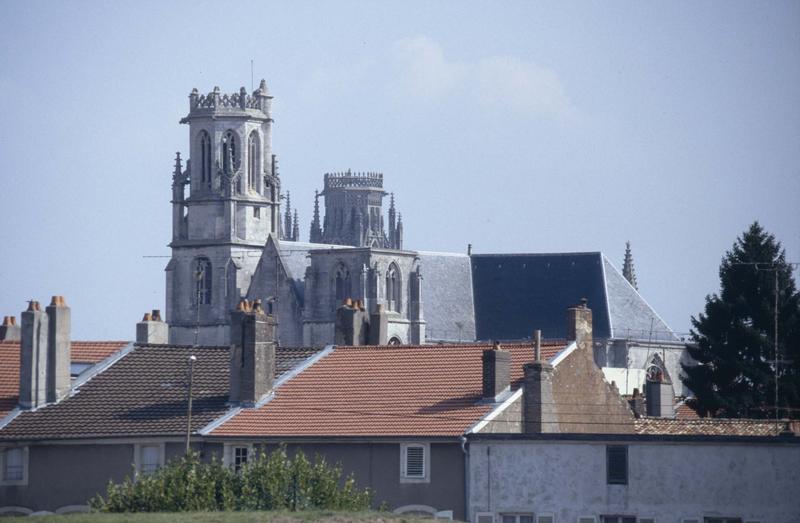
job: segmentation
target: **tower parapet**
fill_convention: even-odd
[[[324,192],[331,189],[348,188],[360,188],[383,189],[383,174],[376,172],[353,172],[349,170],[348,171],[335,173],[326,173],[324,176]]]
[[[269,93],[265,80],[262,80],[258,89],[249,95],[245,88],[241,87],[238,93],[226,94],[221,93],[220,88],[215,86],[212,91],[204,95],[200,94],[197,88],[193,89],[189,96],[189,116],[181,121],[182,124],[189,118],[196,116],[203,117],[213,113],[221,113],[230,114],[244,111],[251,117],[259,115],[251,113],[256,112],[263,113],[263,117],[270,118],[272,97]]]

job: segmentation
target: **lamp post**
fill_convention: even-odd
[[[190,452],[191,424],[192,406],[193,371],[193,365],[197,358],[193,355],[190,355],[188,359],[188,390],[187,413],[187,424],[186,431],[185,452],[188,456]]]

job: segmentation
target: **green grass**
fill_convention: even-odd
[[[432,520],[381,512],[352,512],[318,511],[282,512],[202,512],[180,513],[133,513],[117,514],[97,513],[17,518],[3,518],[3,521],[16,521],[58,523],[172,523],[296,523],[312,522],[335,523],[413,523]]]

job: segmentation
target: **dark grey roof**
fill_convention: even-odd
[[[426,322],[426,336],[428,340],[445,341],[470,341],[475,339],[475,320],[473,304],[470,258],[466,254],[419,252],[423,280],[422,293],[424,318]]]
[[[472,256],[472,273],[474,294],[477,338],[481,340],[495,339],[506,340],[530,338],[533,329],[542,329],[543,337],[560,339],[566,337],[566,309],[586,298],[593,314],[593,331],[596,338],[628,338],[678,341],[666,324],[600,252],[583,253],[529,254],[480,254]]]
[[[304,304],[305,274],[306,268],[310,266],[309,250],[320,249],[348,248],[348,246],[300,242],[280,241],[278,244],[282,261],[285,269],[289,275],[301,306]]]
[[[472,255],[472,275],[474,292],[477,339],[482,340],[498,339],[503,340],[530,338],[534,329],[541,329],[543,337],[553,339],[562,339],[566,337],[566,309],[580,302],[581,298],[586,298],[593,313],[593,328],[596,337],[610,337],[609,317],[603,280],[603,266],[601,252],[588,253],[536,254],[488,254]]]

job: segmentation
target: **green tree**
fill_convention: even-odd
[[[720,294],[706,296],[705,311],[692,319],[693,328],[691,332],[694,343],[686,348],[699,365],[682,365],[685,375],[681,380],[696,394],[698,410],[701,414],[728,417],[775,417],[775,353],[774,344],[775,278],[777,273],[778,294],[779,412],[781,416],[798,417],[800,405],[800,301],[792,274],[792,265],[788,264],[780,243],[755,221],[737,240],[723,258],[720,268]]]

